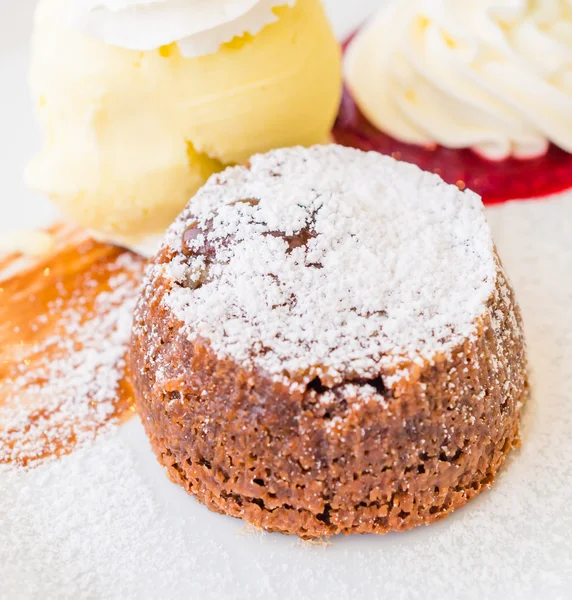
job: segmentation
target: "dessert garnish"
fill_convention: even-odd
[[[75,448],[93,440],[132,413],[132,395],[127,373],[126,352],[131,330],[132,314],[144,262],[135,254],[92,240],[83,233],[67,226],[56,226],[47,233],[55,243],[42,257],[30,257],[17,253],[3,257],[0,261],[0,464],[28,467],[69,452]]]
[[[440,174],[446,181],[473,189],[489,202],[512,198],[536,197],[572,187],[572,89],[570,85],[572,13],[564,0],[546,3],[521,0],[514,2],[470,2],[413,0],[409,2],[390,2],[348,42],[344,62],[347,89],[336,131],[336,139],[342,143],[380,151]]]

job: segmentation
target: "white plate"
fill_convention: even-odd
[[[242,522],[211,513],[169,482],[153,456],[137,419],[89,448],[29,472],[13,471],[0,474],[0,599],[49,598],[406,598],[570,598],[572,579],[572,371],[572,239],[568,224],[572,223],[572,194],[539,202],[513,203],[487,211],[502,255],[516,288],[525,318],[535,392],[526,410],[522,450],[514,454],[493,488],[441,523],[401,534],[335,539],[329,547],[312,546],[284,536],[245,532]],[[55,213],[45,200],[24,190],[21,170],[38,142],[26,88],[27,47],[34,1],[2,1],[0,5],[0,183],[0,230],[42,224]],[[378,3],[374,0],[332,0],[327,3],[339,35],[349,32]]]

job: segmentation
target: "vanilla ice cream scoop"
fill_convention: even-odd
[[[64,214],[95,233],[98,238],[141,250],[150,248],[208,176],[229,164],[245,162],[252,154],[283,146],[316,144],[327,139],[339,105],[341,82],[340,50],[319,0],[297,0],[291,7],[287,1],[267,12],[268,1],[239,0],[236,5],[249,10],[228,13],[226,22],[217,11],[200,13],[199,7],[232,7],[236,2],[185,0],[140,3],[136,10],[118,10],[134,0],[39,0],[32,43],[31,86],[45,140],[43,149],[28,167],[27,182],[50,196]],[[162,17],[161,9],[197,6],[194,28],[169,29],[171,21]],[[149,29],[139,18],[148,11],[153,15],[154,28]],[[145,31],[163,32],[150,42]],[[188,16],[187,25],[192,22],[193,11],[177,13]]]

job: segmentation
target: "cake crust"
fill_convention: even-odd
[[[494,267],[489,296],[475,317],[471,334],[431,356],[404,356],[360,373],[353,368],[331,377],[324,364],[294,372],[274,374],[267,364],[221,351],[209,336],[192,329],[169,299],[180,284],[170,267],[182,258],[212,255],[207,223],[200,249],[184,246],[197,238],[197,222],[188,213],[174,229],[180,244],[167,242],[151,266],[136,313],[131,352],[132,371],[138,410],[154,451],[172,479],[213,510],[243,519],[256,526],[309,539],[343,533],[384,533],[436,522],[490,486],[510,450],[518,445],[519,418],[527,392],[525,347],[520,312],[497,255],[492,249]],[[294,240],[309,242],[303,230]]]

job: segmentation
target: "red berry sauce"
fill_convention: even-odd
[[[340,144],[366,150],[374,150],[417,165],[424,170],[439,174],[446,182],[458,185],[462,190],[466,187],[478,193],[486,204],[496,203],[514,199],[536,198],[545,196],[572,188],[572,155],[551,144],[547,154],[537,158],[524,160],[511,158],[501,161],[491,161],[481,157],[469,149],[451,149],[440,146],[431,149],[401,142],[385,134],[372,125],[360,111],[347,89],[344,90],[340,112],[333,131],[334,140]]]

